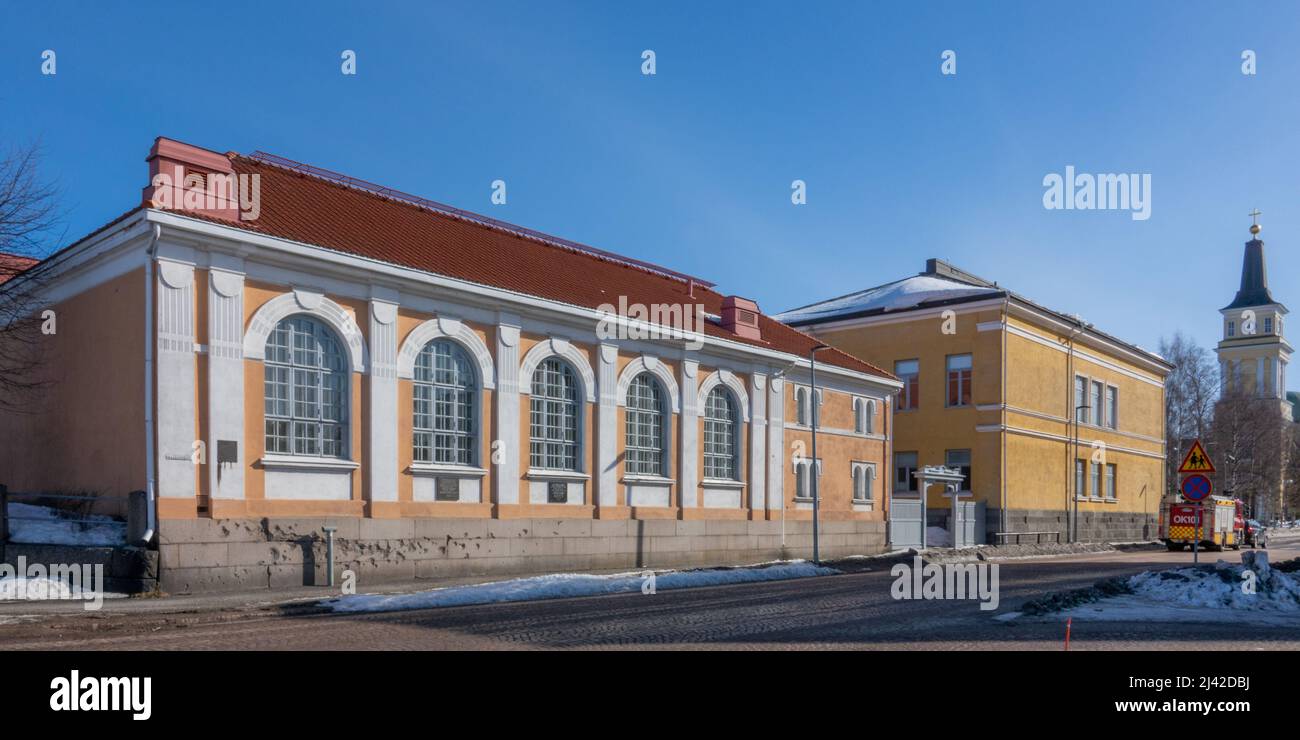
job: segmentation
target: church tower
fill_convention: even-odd
[[[1292,350],[1284,335],[1284,318],[1288,311],[1285,306],[1272,297],[1268,287],[1263,241],[1258,238],[1261,228],[1256,221],[1250,228],[1252,239],[1245,244],[1240,287],[1232,302],[1220,310],[1223,318],[1222,339],[1216,346],[1221,368],[1221,386],[1225,396],[1231,392],[1244,393],[1260,398],[1277,399],[1280,411],[1289,421],[1292,413],[1292,403],[1286,399],[1286,372]],[[1260,212],[1256,210],[1249,215],[1256,218]]]

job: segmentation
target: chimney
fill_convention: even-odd
[[[163,137],[158,136],[146,160],[149,164],[149,184],[142,191],[142,206],[167,210],[186,211],[235,222],[240,221],[240,206],[238,182],[229,158],[222,154]]]
[[[721,309],[721,326],[725,329],[744,338],[756,340],[761,339],[761,334],[758,321],[759,309],[756,302],[735,295],[724,298]]]

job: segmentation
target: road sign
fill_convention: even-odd
[[[1182,494],[1184,498],[1190,501],[1200,501],[1209,497],[1212,492],[1213,488],[1211,480],[1206,476],[1199,474],[1193,474],[1188,476],[1182,481],[1181,488]]]
[[[1198,439],[1196,440],[1184,459],[1177,472],[1181,474],[1184,473],[1214,473],[1216,470]]]

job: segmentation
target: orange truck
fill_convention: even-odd
[[[1240,549],[1244,538],[1245,520],[1242,500],[1226,497],[1212,496],[1198,503],[1190,503],[1178,496],[1171,496],[1162,504],[1160,522],[1160,538],[1170,551],[1181,551],[1199,541],[1199,548],[1209,550]]]

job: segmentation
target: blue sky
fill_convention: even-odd
[[[263,2],[95,4],[4,2],[0,39],[0,144],[43,141],[47,171],[62,189],[68,236],[80,236],[139,202],[152,137],[164,135],[222,151],[268,151],[699,275],[774,312],[913,274],[935,255],[1145,347],[1180,329],[1208,347],[1218,340],[1218,313],[1236,291],[1250,208],[1261,208],[1274,297],[1300,306],[1297,155],[1300,151],[1300,5],[1283,2],[1121,2],[531,3]],[[1088,173],[1150,173],[1151,218],[1136,222],[1124,211],[1048,211],[1042,206],[1043,177],[1071,165]],[[340,74],[343,49],[357,51],[358,75]],[[508,204],[491,205],[491,181],[506,180]],[[791,205],[790,182],[807,182],[808,204]],[[57,51],[57,75],[39,73],[44,49]],[[957,53],[957,75],[940,75],[941,52]],[[641,75],[643,49],[656,51],[657,75]],[[1256,52],[1258,74],[1242,75],[1241,53]]]

